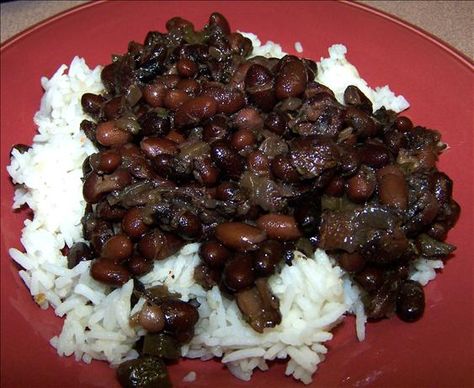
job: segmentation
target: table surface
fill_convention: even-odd
[[[474,1],[359,1],[366,4],[400,18],[426,31],[439,38],[470,58],[474,58]],[[1,4],[1,43],[7,39],[29,27],[51,16],[88,1],[14,1]]]

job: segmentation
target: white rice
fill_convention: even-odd
[[[61,333],[49,340],[60,356],[74,356],[76,360],[90,363],[92,359],[105,360],[114,365],[139,355],[131,348],[144,329],[130,326],[128,319],[142,308],[142,299],[131,309],[132,281],[115,290],[95,281],[89,274],[90,262],[82,262],[72,269],[67,269],[67,259],[61,253],[61,249],[82,240],[81,218],[86,205],[82,197],[81,167],[85,157],[95,151],[93,144],[79,131],[79,124],[85,118],[80,105],[80,98],[84,92],[100,93],[103,87],[100,81],[100,66],[91,71],[82,59],[75,56],[66,75],[66,65],[61,66],[51,79],[42,78],[41,82],[45,92],[34,120],[39,129],[31,148],[22,154],[15,150],[7,170],[17,185],[13,207],[18,208],[26,203],[34,212],[34,220],[26,220],[21,239],[24,252],[14,248],[9,250],[11,257],[23,268],[19,273],[37,303],[43,308],[53,307],[56,314],[65,318]],[[193,281],[193,271],[199,261],[197,244],[189,244],[174,256],[156,263],[153,270],[141,279],[146,286],[166,284],[170,290],[181,293],[183,301],[196,298],[200,304],[195,338],[181,349],[183,356],[205,360],[221,356],[231,373],[243,380],[249,380],[254,369],[268,370],[267,360],[289,358],[285,373],[305,383],[309,383],[320,362],[324,360],[327,350],[324,343],[332,338],[331,328],[338,324],[347,312],[357,315],[357,335],[360,340],[365,338],[364,325],[366,320],[358,289],[322,250],[318,250],[312,259],[298,253],[292,266],[284,266],[279,274],[272,276],[269,283],[275,295],[279,297],[283,319],[280,325],[261,334],[255,332],[243,321],[236,303],[223,298],[217,288],[206,291]],[[329,48],[330,57],[321,59],[318,65],[318,81],[332,88],[339,100],[346,85],[355,84],[374,102],[375,108],[383,105],[398,112],[409,107],[403,96],[395,97],[388,87],[370,89],[354,67],[345,58],[346,48],[340,44]],[[411,278],[425,284],[436,276],[435,269],[442,268],[442,261],[417,260],[414,264]],[[269,42],[263,45],[254,34],[244,34],[254,41],[254,55],[283,57],[284,53],[279,45]],[[196,373],[190,372],[183,381],[195,381]]]

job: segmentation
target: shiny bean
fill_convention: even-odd
[[[81,105],[84,111],[85,112],[93,117],[97,117],[100,113],[103,105],[106,99],[100,95],[98,95],[91,93],[84,93],[81,98]]]
[[[246,91],[251,93],[259,89],[263,86],[273,81],[273,75],[270,70],[266,67],[259,64],[252,64],[249,68],[246,74],[245,81],[245,87]]]
[[[363,203],[367,201],[372,195],[375,191],[376,183],[375,175],[371,169],[367,168],[360,168],[358,172],[353,176],[347,180],[346,185],[346,191],[348,198],[357,203]]]
[[[155,230],[144,235],[140,240],[138,244],[138,251],[148,260],[162,260],[177,252],[184,245],[184,241],[179,237],[171,233],[164,233],[156,229]]]
[[[375,136],[378,130],[373,119],[368,114],[363,111],[352,106],[348,106],[345,113],[345,120],[347,124],[351,126],[358,137],[363,139],[369,137]]]
[[[287,115],[282,112],[271,112],[266,117],[264,122],[264,126],[272,132],[278,135],[282,135],[286,132],[287,128],[287,124],[288,120]]]
[[[175,89],[173,90],[168,90],[166,94],[163,102],[165,107],[171,110],[175,111],[185,103],[190,100],[191,100],[191,98],[186,92],[182,90]]]
[[[360,89],[353,85],[350,85],[345,89],[344,94],[344,99],[345,105],[350,105],[362,110],[368,114],[372,114],[372,103],[363,93]]]
[[[214,99],[210,97],[206,96],[200,96],[186,102],[177,109],[175,116],[175,125],[179,128],[189,126],[197,125],[202,121],[215,115],[217,110],[217,105]]]
[[[211,83],[205,85],[201,94],[204,96],[208,96],[215,100],[217,107],[217,113],[221,113],[230,114],[234,113],[238,111],[245,106],[245,97],[243,93],[239,90],[235,88],[228,87],[222,84],[216,83]]]
[[[260,131],[263,127],[264,122],[261,116],[258,111],[250,107],[242,109],[236,113],[233,119],[233,123],[237,129],[246,129],[254,131]]]
[[[256,273],[260,276],[269,276],[273,274],[279,262],[283,260],[283,246],[280,242],[273,240],[266,240],[261,244],[259,249],[256,253],[254,259],[254,265]]]
[[[303,93],[306,87],[307,82],[308,82],[306,70],[304,64],[296,57],[287,55],[280,60],[280,64],[281,66],[275,80],[275,95],[280,100],[290,97],[297,97]]]
[[[115,171],[120,165],[122,161],[122,158],[120,154],[114,150],[106,150],[101,152],[90,155],[89,160],[91,166],[94,171],[100,174],[109,174]]]
[[[219,178],[220,171],[213,163],[209,157],[203,157],[203,158],[195,160],[194,165],[194,174],[196,179],[206,187],[210,187],[214,186],[217,182]]]
[[[390,206],[404,210],[406,210],[408,205],[408,187],[404,176],[400,168],[394,165],[389,165],[378,170],[376,174],[377,178],[379,197],[381,204]]]
[[[223,281],[226,287],[232,292],[236,292],[249,287],[254,283],[255,279],[255,271],[253,267],[253,259],[251,255],[245,254],[237,254],[234,258],[227,262],[223,272]]]
[[[187,331],[191,330],[192,331],[199,318],[199,313],[195,307],[189,303],[176,299],[167,299],[162,303],[161,308],[165,317],[165,328],[173,333]]]
[[[100,259],[93,261],[90,269],[90,273],[91,277],[100,282],[114,286],[120,286],[126,283],[130,278],[130,274],[126,268],[120,265],[108,260]]]
[[[160,332],[164,329],[165,325],[165,316],[160,306],[156,305],[145,304],[141,310],[138,316],[138,321],[141,326],[146,330],[151,333],[156,333]]]
[[[132,254],[133,248],[133,244],[128,236],[124,234],[117,234],[106,241],[101,250],[101,257],[112,260],[116,263],[121,263],[127,259]]]
[[[163,250],[166,243],[166,239],[163,233],[156,229],[148,233],[143,236],[138,243],[138,250],[145,259],[151,261],[156,260],[163,255],[161,255],[161,251]]]
[[[210,15],[209,20],[209,25],[214,26],[212,25],[218,26],[225,35],[229,35],[231,31],[230,28],[229,24],[226,18],[221,14],[217,12],[214,12]]]
[[[178,152],[178,148],[176,144],[172,141],[165,138],[159,137],[145,137],[140,143],[140,148],[148,158],[153,159],[162,154],[174,155]]]
[[[238,151],[242,150],[247,147],[249,147],[255,144],[256,140],[254,133],[251,130],[247,129],[240,129],[232,134],[231,141],[230,139],[232,147]]]
[[[99,143],[104,146],[109,147],[122,145],[127,143],[131,141],[132,137],[130,133],[120,129],[117,127],[114,121],[109,121],[98,124],[96,131],[96,138]]]
[[[231,256],[231,252],[221,243],[215,240],[209,240],[201,244],[199,251],[199,255],[202,261],[207,265],[212,268],[222,268]]]
[[[122,229],[130,238],[135,239],[140,237],[149,230],[149,226],[144,222],[143,209],[138,207],[134,207],[129,209],[124,215],[121,223]]]
[[[267,156],[260,151],[252,151],[247,157],[247,166],[248,170],[258,175],[267,176],[270,174],[270,161]]]
[[[409,130],[413,128],[413,124],[411,120],[408,117],[404,116],[398,116],[395,120],[395,124],[396,128],[403,132],[409,131]]]
[[[248,224],[237,222],[227,222],[217,225],[215,232],[216,238],[226,246],[235,250],[242,252],[250,251],[258,249],[258,244],[265,240],[266,236],[264,231]]]
[[[141,276],[145,274],[150,272],[153,268],[153,262],[145,259],[143,257],[139,256],[132,256],[127,262],[127,267],[132,275],[137,276]]]
[[[361,271],[355,275],[355,279],[362,287],[362,288],[368,292],[372,292],[378,290],[382,286],[384,279],[384,274],[383,270],[377,267],[371,266],[367,266]]]
[[[145,85],[143,89],[143,97],[146,102],[152,107],[161,107],[164,105],[164,101],[167,91],[166,86],[161,82],[157,82]]]
[[[194,76],[198,71],[199,69],[197,64],[191,60],[186,58],[181,58],[177,63],[176,65],[178,73],[183,77],[190,78]]]
[[[425,306],[425,300],[423,288],[418,282],[411,280],[406,280],[400,287],[397,298],[396,305],[396,311],[399,318],[407,322],[413,322],[421,318],[424,312]]]
[[[67,265],[69,269],[74,268],[79,262],[84,261],[93,260],[94,256],[92,251],[88,245],[82,242],[78,242],[73,245],[70,249],[67,255]]]
[[[297,183],[300,179],[300,175],[296,169],[291,163],[290,158],[286,155],[278,155],[271,161],[271,170],[275,177],[285,182],[292,183]]]
[[[385,146],[380,144],[376,144],[366,143],[360,148],[358,153],[360,162],[368,166],[375,168],[380,168],[389,163],[390,161],[390,156],[388,151]]]
[[[211,153],[211,157],[214,162],[218,167],[224,171],[226,175],[233,179],[239,179],[242,172],[244,168],[244,159],[237,153],[223,140],[219,140],[212,144]]]
[[[198,216],[189,211],[185,211],[185,212],[179,215],[177,219],[177,225],[176,232],[183,238],[189,240],[197,239],[201,236],[202,232],[202,225],[200,220]]]
[[[116,73],[118,65],[118,63],[114,62],[112,63],[107,65],[102,69],[101,76],[102,83],[103,83],[105,87],[109,92],[113,92],[115,91],[116,79]]]
[[[257,225],[260,229],[264,230],[269,238],[283,241],[294,240],[298,239],[302,235],[299,229],[294,217],[288,215],[273,213],[262,215],[257,221]]]
[[[188,94],[190,97],[194,97],[200,93],[201,86],[200,86],[199,82],[193,79],[181,79],[178,83],[176,87],[179,90],[181,90]]]

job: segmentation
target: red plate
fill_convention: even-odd
[[[459,247],[438,278],[426,288],[427,308],[422,320],[413,324],[403,323],[396,318],[367,326],[368,338],[363,344],[356,341],[352,319],[347,319],[329,345],[329,355],[316,374],[314,384],[322,387],[333,386],[431,386],[473,386],[473,236],[473,91],[472,63],[442,43],[420,31],[388,16],[357,4],[329,2],[143,2],[90,3],[57,16],[15,37],[3,46],[1,54],[1,228],[1,326],[1,387],[117,387],[113,370],[100,361],[85,365],[70,358],[60,358],[48,343],[49,339],[60,332],[61,322],[51,311],[41,311],[32,301],[7,253],[8,247],[20,247],[19,236],[25,214],[10,211],[13,189],[5,169],[10,148],[15,143],[30,143],[35,129],[32,118],[39,105],[42,92],[39,81],[41,75],[51,76],[61,63],[69,63],[75,54],[85,57],[90,65],[105,64],[113,53],[123,53],[129,40],[142,41],[148,29],[164,30],[165,20],[178,14],[202,26],[211,12],[216,10],[226,15],[233,28],[257,33],[263,41],[270,39],[281,43],[286,52],[294,53],[294,41],[301,41],[306,57],[318,59],[327,55],[327,47],[334,43],[344,43],[349,49],[349,59],[371,85],[390,85],[395,92],[404,95],[412,105],[408,113],[414,122],[440,130],[450,147],[441,158],[440,168],[454,178],[454,196],[462,208],[462,216],[448,240]],[[284,364],[273,365],[269,373],[256,372],[251,384],[238,381],[216,362],[182,361],[170,368],[176,386],[185,386],[182,377],[191,370],[197,371],[197,381],[188,386],[242,386],[263,387],[299,385],[291,379],[283,377]]]

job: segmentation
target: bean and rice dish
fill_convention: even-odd
[[[41,308],[52,305],[58,316],[66,316],[62,333],[50,340],[59,353],[86,362],[99,358],[117,366],[117,377],[123,387],[170,387],[165,363],[182,357],[209,359],[219,356],[235,376],[248,381],[254,369],[268,370],[267,360],[288,359],[286,374],[308,384],[328,349],[322,344],[332,338],[331,330],[348,314],[356,315],[358,338],[363,341],[365,320],[397,319],[412,323],[422,317],[425,306],[424,287],[456,247],[444,241],[459,217],[460,207],[452,197],[452,180],[435,165],[445,146],[438,131],[414,125],[409,118],[398,114],[409,106],[403,96],[395,96],[388,87],[371,89],[345,57],[345,46],[334,45],[320,62],[285,54],[276,43],[261,44],[255,35],[231,31],[225,16],[215,12],[201,31],[178,16],[167,21],[165,33],[150,31],[142,43],[130,42],[126,54],[113,56],[111,63],[91,71],[82,59],[75,57],[67,75],[63,65],[51,79],[42,79],[45,95],[35,121],[40,129],[31,146],[14,145],[8,170],[17,186],[14,208],[26,203],[35,213],[33,220],[26,220],[22,238],[25,253],[12,248],[9,255],[24,268],[19,273]],[[195,380],[196,373],[190,372],[185,381]]]

